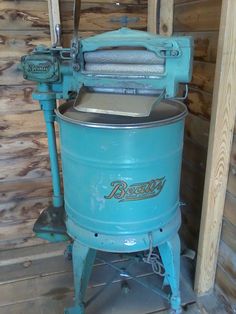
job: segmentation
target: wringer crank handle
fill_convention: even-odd
[[[52,45],[52,48],[62,47],[61,42],[61,26],[60,24],[56,24],[55,29],[56,38],[56,42]]]

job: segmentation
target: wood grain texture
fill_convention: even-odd
[[[21,70],[18,68],[19,64],[19,61],[17,60],[11,59],[6,61],[0,60],[0,85],[10,85],[14,84],[15,85],[19,84],[30,85],[30,82],[23,79]]]
[[[227,191],[228,191],[233,195],[235,196],[236,194],[236,167],[231,164],[230,163],[229,170],[229,174],[228,178]]]
[[[148,8],[147,25],[147,31],[152,33],[157,34],[159,30],[159,26],[158,19],[159,15],[160,1],[162,0],[150,0],[152,1],[148,1]]]
[[[3,250],[17,248],[38,245],[42,243],[46,243],[46,241],[35,237],[35,235],[32,230],[34,225],[35,219],[30,219],[32,220],[25,221],[18,224],[19,223],[14,224],[14,220],[11,221],[12,225],[8,224],[4,225],[5,226],[0,226],[0,251]],[[30,204],[27,202],[31,209],[37,208],[37,211],[40,211],[39,207],[48,205],[49,201],[48,199],[43,201],[43,200],[36,199],[35,201]],[[22,202],[23,208],[24,206]]]
[[[174,0],[161,0],[160,5],[160,17],[159,34],[165,36],[171,36],[173,32],[173,26],[174,8]]]
[[[11,114],[3,114],[0,123],[0,128],[1,132],[0,134],[0,138],[7,137],[20,137],[30,133],[35,136],[45,134],[45,126],[42,113],[41,111],[31,111],[31,112]]]
[[[210,120],[211,112],[212,98],[212,94],[205,92],[198,88],[192,88],[190,87],[188,95],[185,101],[184,102],[187,106],[189,111],[194,115],[201,117],[205,119]]]
[[[206,165],[207,151],[205,147],[197,143],[190,138],[186,136],[184,140],[183,157],[183,162],[190,165],[193,168],[200,171],[205,172]]]
[[[219,28],[220,17],[221,5],[221,0],[198,0],[200,1],[195,1],[180,3],[175,5],[174,26],[174,32],[185,31],[191,32],[212,31],[217,31]]]
[[[236,299],[236,281],[231,278],[228,274],[229,273],[225,272],[223,268],[219,265],[218,264],[216,275],[216,281],[218,286],[228,302],[232,305],[231,309],[232,310],[227,313],[232,313],[235,311]]]
[[[235,251],[234,251],[222,240],[221,240],[219,248],[218,263],[231,278],[236,281],[236,264]]]
[[[1,218],[0,227],[0,234],[1,242],[3,239],[7,239],[12,229],[10,228],[14,228],[17,226],[24,225],[28,220],[35,219],[39,216],[40,212],[48,206],[51,202],[51,198],[46,198],[40,197],[42,198],[26,199],[28,200],[10,202],[8,203],[2,203],[0,206],[0,214]],[[4,236],[2,233],[3,229],[8,226],[9,228],[8,232]],[[22,238],[22,234],[19,233],[18,236]]]
[[[118,5],[114,4],[89,3],[85,2],[81,8],[80,31],[90,31],[94,30],[99,31],[105,31],[120,28],[121,24],[118,22],[113,22],[112,19],[121,17],[125,15],[130,18],[134,17],[138,17],[138,20],[129,23],[129,27],[139,29],[146,29],[147,25],[147,5],[142,5],[122,4]],[[14,31],[23,30],[31,30],[49,29],[49,21],[47,3],[46,1],[34,1],[30,6],[28,0],[21,0],[17,2],[11,0],[0,2],[0,30],[10,30]],[[63,13],[62,18],[62,30],[73,30],[72,12],[73,6],[73,2],[61,1],[60,6]]]
[[[198,32],[190,32],[186,31],[184,32],[177,32],[174,34],[181,36],[192,36],[194,41],[194,60],[198,61],[202,61],[214,63],[216,62],[217,49],[218,39],[218,31],[214,31],[208,32],[210,31]]]
[[[47,144],[47,137],[43,134],[40,136],[35,137],[30,133],[29,135],[21,136],[23,137],[4,138],[1,140],[0,153],[0,160],[7,160],[21,158],[26,158],[26,159],[30,156],[39,156],[37,157],[44,156],[48,153],[47,150],[48,145]]]
[[[224,211],[224,217],[230,222],[234,225],[236,226],[236,196],[228,192],[226,195]],[[236,235],[235,236],[236,238]]]
[[[1,207],[6,209],[11,208],[11,204],[21,201],[37,198],[44,198],[52,196],[52,188],[51,177],[42,177],[44,178],[30,179],[24,179],[13,181],[8,181],[0,183],[0,189]],[[12,216],[14,214],[12,210]]]
[[[5,62],[13,60],[19,60],[22,55],[30,53],[37,45],[42,44],[47,45],[45,46],[50,46],[50,35],[48,29],[44,30],[33,31],[31,30],[25,31],[11,31],[5,30],[7,31],[1,31],[0,36],[0,60]],[[62,34],[63,47],[70,47],[70,43],[72,35],[72,31],[64,31]],[[82,38],[94,35],[100,33],[99,31],[83,31],[79,33]]]
[[[186,117],[185,130],[185,134],[195,142],[202,146],[206,147],[207,148],[208,147],[209,133],[209,126],[210,124],[208,120],[206,119],[201,118],[192,114],[190,114]]]
[[[236,45],[234,39],[236,35],[236,25],[234,21],[236,9],[236,2],[232,0],[223,0],[217,59],[216,69],[215,84],[213,98],[213,103],[209,141],[208,155],[206,173],[200,234],[198,252],[198,257],[196,273],[195,286],[196,291],[200,294],[205,293],[212,289],[214,284],[219,241],[221,228],[227,181],[229,166],[230,155],[236,110],[236,94],[234,89],[236,65]]]
[[[221,239],[233,252],[236,252],[236,243],[235,239],[236,235],[236,226],[231,223],[227,218],[223,218],[222,224],[222,228]]]
[[[229,247],[223,240],[221,240],[219,248],[218,262],[216,274],[216,289],[220,289],[220,293],[223,294],[227,301],[231,304],[232,310],[226,313],[233,313],[235,308],[236,308],[236,288],[235,290],[236,284],[236,252]],[[234,239],[236,235],[236,234],[234,235]]]
[[[193,64],[193,72],[192,81],[190,82],[190,86],[199,88],[203,91],[210,93],[214,92],[213,91],[214,81],[215,69],[215,65],[214,63],[202,62],[195,61]]]
[[[57,34],[55,28],[56,30],[56,25],[61,25],[60,10],[60,5],[59,0],[48,0],[48,4],[49,22],[50,26],[51,44],[54,45],[57,41]],[[60,37],[59,40],[61,39]]]
[[[38,102],[33,100],[32,97],[32,93],[34,89],[35,85],[23,86],[17,86],[11,85],[13,86],[0,86],[0,98],[1,96],[0,105],[0,110],[1,114],[5,114],[20,113],[34,111],[39,111],[39,106]],[[20,115],[19,118],[20,120]]]

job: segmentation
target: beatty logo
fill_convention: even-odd
[[[28,66],[27,71],[32,72],[48,72],[50,68],[51,64],[48,62],[44,62],[42,63],[28,63]]]
[[[130,185],[128,185],[125,181],[121,180],[114,181],[110,184],[113,188],[110,194],[106,196],[103,197],[106,199],[111,199],[113,198],[119,200],[119,202],[144,200],[150,198],[152,198],[160,194],[166,182],[165,177],[154,179],[153,179],[147,182],[137,183]]]

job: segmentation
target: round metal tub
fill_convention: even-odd
[[[162,243],[178,231],[181,222],[179,206],[179,190],[182,154],[184,123],[187,110],[183,103],[175,101],[164,101],[153,111],[149,117],[141,118],[134,118],[119,116],[103,115],[79,112],[73,108],[73,101],[68,101],[57,109],[57,118],[60,128],[61,154],[62,160],[67,231],[71,236],[90,248],[114,252],[131,252],[148,249],[151,241],[153,246]]]

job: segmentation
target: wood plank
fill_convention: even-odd
[[[148,2],[148,8],[147,27],[147,31],[152,33],[157,34],[159,31],[159,25],[158,21],[159,13],[160,1],[162,0],[154,0]]]
[[[46,243],[48,241],[35,237],[35,236],[31,231],[31,234],[29,235],[23,235],[21,238],[20,236],[13,238],[6,239],[2,241],[0,241],[0,251],[3,250],[5,251],[7,249],[14,249],[27,247],[38,246],[38,245]],[[32,222],[32,228],[35,221],[34,219]]]
[[[215,69],[215,65],[214,63],[202,62],[194,61],[193,64],[193,72],[192,81],[190,82],[190,86],[199,88],[200,89],[206,92],[211,93],[213,92],[214,81]]]
[[[0,227],[0,250],[4,250],[9,249],[29,246],[38,245],[42,243],[46,243],[46,241],[35,237],[35,235],[32,230],[35,222],[35,218],[33,219],[27,220],[23,222],[17,223],[14,224],[14,221],[11,221],[11,224],[5,224]],[[31,204],[27,201],[28,211],[32,208],[38,212],[44,207],[48,206],[50,199],[37,199],[33,202],[31,199]]]
[[[18,85],[22,84],[27,85],[33,84],[23,79],[22,72],[19,68],[19,61],[13,59],[5,61],[1,60],[0,61],[0,85]]]
[[[47,149],[48,145],[47,144],[47,137],[44,135],[35,137],[34,135],[30,134],[28,136],[12,138],[4,138],[1,140],[0,153],[0,160],[5,160],[21,158],[26,158],[26,159],[30,156],[44,156],[48,154]]]
[[[236,226],[236,196],[231,194],[232,193],[227,192],[225,202],[224,213],[224,217],[231,223]]]
[[[48,301],[52,299],[56,301],[53,308],[49,308],[45,305],[40,307],[44,314],[48,313],[59,313],[57,305],[61,299],[63,301],[62,306],[65,306],[65,298],[69,295],[71,303],[73,298],[73,279],[71,270],[71,266],[69,262],[60,260],[58,264],[54,261],[54,270],[53,268],[52,259],[47,259],[39,261],[35,260],[39,267],[37,270],[34,260],[28,267],[22,268],[23,277],[20,281],[18,278],[14,280],[10,271],[7,271],[10,276],[10,280],[5,279],[6,281],[0,285],[0,303],[1,313],[11,312],[12,309],[17,309],[16,304],[22,310],[21,305],[27,302]],[[128,281],[130,289],[129,298],[121,291],[120,286],[122,279],[117,271],[112,270],[110,266],[95,262],[92,275],[90,281],[86,299],[88,300],[110,281],[113,283],[104,292],[100,294],[98,299],[93,301],[87,308],[88,313],[103,313],[109,314],[112,306],[114,314],[123,313],[127,310],[131,314],[155,313],[156,310],[163,310],[167,304],[163,303],[163,299],[159,297],[154,293],[131,280]],[[161,282],[161,278],[153,274],[149,265],[142,263],[135,263],[129,267],[129,271],[133,276],[137,276],[141,280],[150,285],[160,286]],[[190,291],[189,274],[192,265],[183,259],[181,263],[183,266],[181,274],[181,282],[182,300],[183,304],[194,301],[193,293]],[[129,262],[118,256],[116,259],[111,261],[119,267],[127,267]],[[100,253],[100,258],[110,260],[109,255],[105,253]],[[32,274],[31,267],[35,269],[36,274]],[[32,313],[30,308],[26,313]],[[141,299],[136,297],[141,295],[143,296]],[[111,304],[108,300],[112,300]]]
[[[26,31],[7,31],[1,30],[0,39],[0,59],[6,61],[15,58],[19,60],[22,55],[31,52],[38,44],[50,45],[50,36],[48,30],[36,31],[32,33],[32,30]]]
[[[33,111],[39,111],[39,106],[38,102],[33,100],[32,97],[32,93],[34,89],[34,85],[30,85],[32,86],[0,86],[0,110],[1,114],[18,113]]]
[[[183,156],[183,163],[189,164],[192,168],[203,173],[205,172],[206,164],[207,152],[206,148],[205,148],[192,140],[186,137],[185,137],[184,141]]]
[[[191,209],[192,213],[192,217],[195,217],[195,215],[199,216],[201,214],[202,200],[202,194],[198,194],[193,188],[183,183],[181,186],[180,192],[181,200],[187,207]],[[195,222],[193,218],[192,222],[195,226]]]
[[[177,4],[175,7],[174,22],[174,32],[186,31],[187,30],[190,32],[211,31],[215,31],[219,29],[220,16],[221,6],[221,0],[201,0],[197,1],[192,1],[190,2]]]
[[[38,44],[43,44],[47,46],[51,46],[49,31],[48,29],[46,30],[41,30],[37,31],[27,30],[10,31],[10,30],[5,31],[1,30],[0,39],[0,61],[11,61],[12,59],[20,61],[21,56],[30,53]],[[70,47],[72,35],[72,31],[64,31],[62,34],[63,47]],[[96,31],[81,31],[80,34],[81,38],[92,36],[101,32],[94,30]]]
[[[195,289],[198,294],[206,293],[213,288],[214,284],[218,249],[227,183],[232,139],[232,131],[234,127],[236,111],[236,94],[233,87],[235,83],[236,47],[235,41],[236,31],[236,25],[234,21],[236,9],[236,2],[233,0],[223,0],[220,29],[216,70],[213,99],[213,106],[212,111],[207,164],[202,213],[201,225],[199,243],[195,285]]]
[[[229,276],[228,275],[220,265],[218,265],[216,273],[216,280],[217,286],[218,286],[228,302],[232,305],[232,311],[236,303],[236,282]]]
[[[193,217],[193,207],[188,207],[188,205],[184,206],[183,205],[181,209],[182,217],[182,223],[180,229],[180,236],[183,240],[187,247],[191,249],[196,251],[197,247],[197,240],[199,232],[200,219],[200,215],[196,217],[194,214],[194,220]]]
[[[52,196],[52,188],[51,177],[42,177],[44,178],[30,179],[22,179],[15,181],[1,182],[0,187],[0,193],[1,203],[0,207],[7,209],[13,210],[13,203],[16,206],[19,201],[29,200],[30,199],[50,197]]]
[[[205,177],[204,172],[199,171],[199,169],[195,169],[190,165],[188,163],[184,162],[182,168],[182,173],[181,177],[182,185],[187,186],[193,190],[197,194],[201,196],[202,196],[203,192],[203,188],[204,178]]]
[[[231,194],[235,196],[236,194],[236,167],[232,165],[230,165],[228,179],[227,188],[227,192],[228,190]]]
[[[43,198],[38,198],[28,199],[21,201],[14,201],[7,203],[0,203],[0,215],[1,219],[0,226],[0,232],[1,238],[0,242],[4,240],[8,239],[8,235],[11,239],[15,233],[17,237],[22,237],[27,231],[27,227],[22,234],[17,235],[17,231],[18,227],[21,228],[24,226],[28,226],[28,221],[32,220],[37,218],[42,210],[48,206],[51,202],[51,197],[47,197]],[[7,232],[4,235],[3,232],[8,226]],[[28,235],[32,235],[31,229]],[[30,224],[30,230],[32,225]]]
[[[234,225],[229,221],[225,218],[223,218],[222,227],[221,239],[235,252],[236,252],[236,240],[235,242],[236,234],[236,226]]]
[[[19,180],[23,178],[26,179],[36,179],[42,177],[46,177],[50,176],[50,169],[48,153],[44,155],[36,156],[28,156],[28,158],[17,158],[8,160],[8,159],[4,160],[0,160],[1,173],[0,178],[0,182],[13,181]]]
[[[231,165],[236,166],[236,134],[234,134],[233,142],[232,144],[231,157],[230,161]]]
[[[138,5],[124,4],[120,3],[120,5],[91,3],[84,3],[81,8],[80,31],[90,31],[94,30],[99,31],[103,31],[115,29],[122,27],[120,23],[112,22],[114,18],[119,18],[125,15],[130,18],[134,17],[139,19],[129,23],[129,27],[132,28],[145,29],[147,26],[147,5]],[[47,1],[34,1],[32,5],[29,6],[27,0],[22,0],[16,3],[11,0],[7,0],[0,3],[0,30],[32,30],[49,29],[49,24],[48,13],[47,5]],[[63,30],[73,30],[72,13],[72,9],[73,7],[72,2],[62,1],[61,4],[61,11],[63,12],[62,25]]]
[[[42,113],[41,111],[31,111],[33,112],[28,112],[20,114],[19,113],[15,114],[5,114],[1,116],[0,127],[1,133],[0,138],[7,137],[21,137],[29,133],[35,136],[45,134],[45,125]]]
[[[196,115],[205,119],[210,120],[211,113],[212,99],[212,95],[211,93],[207,93],[203,91],[198,88],[191,88],[190,86],[188,95],[184,102],[187,106],[189,111],[194,115]]]
[[[236,281],[236,252],[231,249],[224,241],[221,241],[220,244],[219,248],[218,263],[228,275],[229,276],[234,280]]]
[[[174,9],[174,0],[161,0],[160,7],[160,19],[159,34],[165,36],[171,36],[173,33],[173,27]]]
[[[186,136],[187,136],[195,142],[202,146],[206,147],[207,148],[208,147],[209,129],[209,121],[200,117],[196,116],[192,114],[189,114],[186,118],[185,128],[185,132]]]
[[[59,25],[61,26],[60,9],[60,7],[59,0],[48,0],[48,6],[49,20],[50,28],[51,42],[53,46],[57,41],[57,39],[58,34],[56,32],[56,26]],[[58,38],[60,41],[61,39],[62,38]],[[60,37],[60,34],[59,35]]]
[[[186,30],[183,32],[178,32],[173,35],[184,36],[192,36],[194,40],[194,60],[215,63],[216,61],[217,52],[218,36],[218,31],[206,32],[187,32]]]

